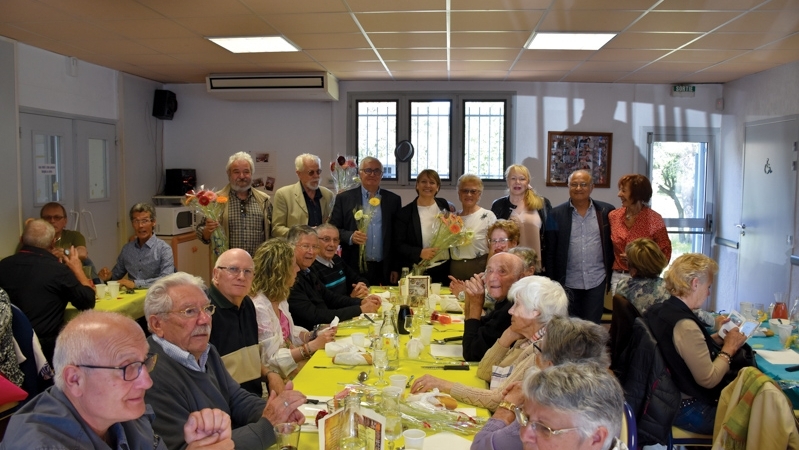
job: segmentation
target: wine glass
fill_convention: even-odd
[[[404,327],[408,333],[411,338],[414,337],[416,329],[417,321],[414,320],[415,315],[409,315],[404,318]]]
[[[394,450],[395,441],[399,439],[402,435],[402,423],[400,411],[385,411],[385,417],[386,421],[385,428],[385,435],[389,445],[387,450]]]
[[[373,365],[378,376],[378,380],[375,382],[375,386],[385,386],[389,384],[388,382],[384,380],[384,373],[388,366],[388,359],[386,350],[379,349],[375,349],[372,356],[373,358]]]

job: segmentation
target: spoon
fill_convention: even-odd
[[[358,374],[357,379],[360,383],[364,383],[368,378],[370,374],[364,371],[363,371]]]
[[[406,384],[406,388],[410,388],[411,386],[411,384],[415,376],[416,375],[411,375],[408,380]]]

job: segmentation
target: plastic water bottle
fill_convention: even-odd
[[[380,338],[382,345],[382,349],[386,351],[386,355],[388,360],[388,365],[387,370],[396,370],[399,366],[399,334],[392,311],[385,311],[383,318],[383,323],[380,329]]]

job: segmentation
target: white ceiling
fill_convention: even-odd
[[[201,83],[209,73],[257,73],[329,71],[341,80],[493,80],[642,83],[721,83],[799,60],[799,0],[0,0],[0,34],[30,45],[164,83]],[[536,31],[613,32],[620,34],[599,51],[537,51],[523,49]],[[207,36],[283,35],[302,49],[299,53],[233,54],[206,40]]]

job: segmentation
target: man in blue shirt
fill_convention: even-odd
[[[127,243],[122,249],[115,265],[111,271],[105,267],[99,271],[98,276],[102,281],[119,280],[119,284],[129,289],[140,288],[147,288],[158,279],[174,272],[174,260],[171,246],[154,235],[156,217],[154,206],[144,203],[137,203],[130,209],[130,218],[135,234],[135,239]],[[127,279],[123,278],[127,273]]]
[[[143,331],[133,320],[116,313],[89,310],[68,323],[57,339],[54,360],[56,369],[55,386],[35,397],[11,418],[4,440],[0,445],[1,450],[52,448],[107,448],[137,450],[151,449],[166,450],[165,442],[153,432],[152,423],[155,417],[151,408],[145,404],[144,393],[153,383],[149,373],[155,366],[158,357],[150,353]],[[192,449],[212,445],[216,448],[233,448],[230,417],[221,410],[208,408],[191,413],[184,423],[181,439]]]

